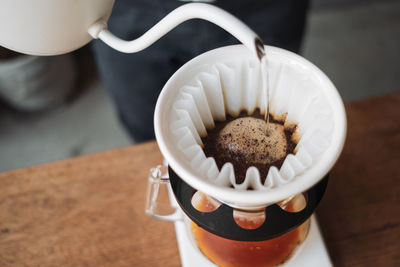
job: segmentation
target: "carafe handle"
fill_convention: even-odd
[[[147,193],[145,207],[145,211],[148,215],[157,219],[176,222],[174,221],[182,220],[182,213],[177,207],[179,206],[175,203],[171,203],[170,199],[166,199],[169,194],[170,189],[170,184],[168,171],[168,167],[164,165],[159,165],[155,167],[150,169],[148,180]]]

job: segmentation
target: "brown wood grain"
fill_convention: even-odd
[[[67,160],[0,174],[0,266],[179,266],[180,263],[173,224],[156,220],[145,215],[144,210],[147,177],[149,168],[161,163],[161,156],[154,142]]]
[[[0,174],[0,266],[179,266],[180,262],[172,223],[158,221],[145,215],[144,206],[148,170],[161,162],[161,156],[155,142],[143,144]],[[348,126],[348,138],[342,155],[332,172],[327,192],[317,212],[320,225],[332,259],[336,266],[400,266],[400,209],[398,205],[400,190],[400,92],[392,95],[347,104]]]
[[[326,194],[317,210],[317,216],[332,259],[336,266],[400,266],[400,133],[400,92],[382,97],[351,103],[346,105],[348,121],[348,134],[343,153],[332,171]]]

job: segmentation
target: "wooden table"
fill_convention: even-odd
[[[144,201],[149,168],[161,163],[161,156],[154,141],[145,144],[109,151],[4,173],[0,175],[0,266],[179,266],[180,262],[173,225],[147,217],[144,212]],[[347,141],[343,154],[331,173],[331,177],[327,192],[317,212],[320,225],[332,259],[336,266],[400,266],[400,157],[400,93],[347,104],[349,128]]]

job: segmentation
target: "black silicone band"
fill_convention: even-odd
[[[214,234],[228,239],[242,241],[261,241],[274,238],[289,232],[299,226],[311,216],[321,199],[325,191],[329,176],[327,175],[315,185],[304,193],[307,201],[306,207],[302,210],[298,212],[287,212],[275,204],[268,206],[265,210],[266,215],[264,223],[257,229],[245,229],[237,225],[233,218],[233,208],[225,204],[221,204],[214,212],[201,212],[195,209],[191,203],[191,199],[196,190],[187,184],[169,167],[169,176],[171,185],[176,199],[180,206],[188,217],[198,225],[204,229]]]

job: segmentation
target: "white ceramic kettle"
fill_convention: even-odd
[[[0,0],[0,45],[12,50],[27,54],[40,55],[54,55],[66,53],[78,49],[93,39],[88,33],[89,27],[98,20],[108,20],[115,0],[7,0]]]
[[[255,33],[242,22],[227,12],[214,6],[200,3],[193,3],[180,6],[169,14],[147,32],[137,39],[130,41],[121,40],[108,31],[106,22],[110,15],[115,0],[0,0],[0,45],[18,52],[35,55],[54,55],[66,53],[77,49],[90,42],[92,38],[98,38],[117,50],[128,53],[137,52],[149,46],[175,27],[184,21],[195,18],[204,19],[216,24],[230,33],[260,57],[263,52],[263,45]]]

